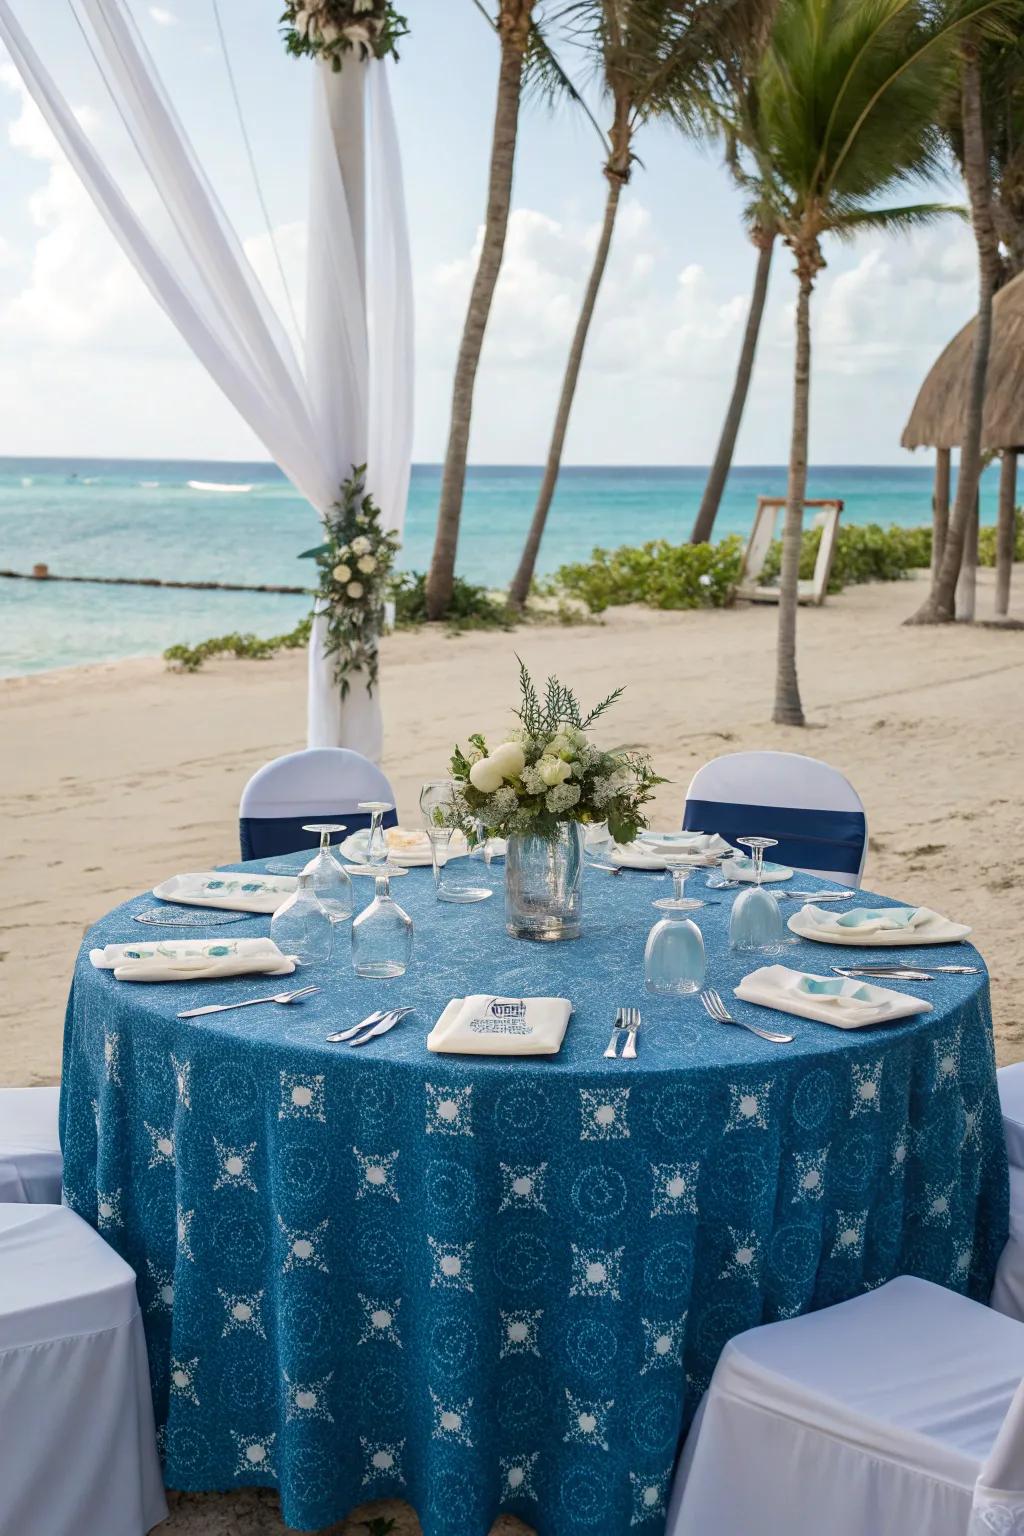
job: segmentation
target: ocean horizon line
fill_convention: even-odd
[[[274,470],[285,482],[288,478],[273,460],[198,456],[194,457],[71,453],[67,454],[0,454],[0,465],[50,464],[62,467],[71,464],[166,465],[213,465]],[[560,473],[587,472],[631,472],[655,470],[669,473],[710,471],[710,464],[660,461],[622,461],[614,463],[583,462],[562,464]],[[809,461],[808,473],[904,470],[920,471],[930,467],[930,460],[926,457],[913,463],[902,461]],[[470,471],[543,473],[544,463],[484,461],[471,461],[466,468]],[[774,462],[733,463],[730,473],[766,472],[775,474],[788,469],[784,461]],[[443,468],[441,460],[414,460],[411,469],[439,471]]]

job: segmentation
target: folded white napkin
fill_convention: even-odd
[[[294,960],[284,955],[273,940],[266,938],[246,938],[234,940],[177,939],[158,943],[112,944],[89,951],[93,967],[113,970],[116,979],[123,981],[158,982],[206,979],[246,974],[288,975],[296,969]]]
[[[256,913],[273,913],[297,887],[297,878],[242,872],[211,871],[173,876],[153,889],[153,895],[160,899],[181,904],[220,908]]]
[[[483,995],[474,995],[449,1002],[427,1038],[427,1048],[433,1052],[496,1055],[528,1055],[555,1054],[559,1051],[572,1010],[572,1003],[562,998],[536,997],[516,999]]]
[[[902,930],[912,931],[936,919],[938,914],[927,908],[896,907],[879,909],[871,909],[860,907],[841,911],[826,911],[811,904],[802,909],[801,916],[822,929],[841,932],[852,931],[861,934]]]
[[[650,830],[641,833],[633,847],[639,846],[651,851],[684,851],[697,857],[720,856],[732,852],[731,846],[717,833],[709,834],[697,831],[677,831],[661,833]]]
[[[844,1028],[852,1028],[911,1015],[932,1008],[929,1003],[889,989],[847,978],[824,977],[795,970],[781,964],[761,968],[749,974],[734,989],[735,996],[741,1000]]]

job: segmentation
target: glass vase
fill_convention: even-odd
[[[576,939],[581,933],[584,830],[578,822],[561,823],[552,839],[528,835],[513,835],[508,839],[505,868],[505,911],[507,932],[513,937],[544,941]]]

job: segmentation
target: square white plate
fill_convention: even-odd
[[[971,930],[968,926],[954,923],[937,913],[935,919],[914,929],[887,930],[868,934],[859,934],[854,930],[822,929],[804,917],[804,908],[789,917],[787,927],[799,937],[822,943],[853,947],[892,947],[903,948],[921,945],[945,944],[959,942],[969,937]]]
[[[872,1017],[858,1019],[846,1016],[839,1009],[829,1010],[827,1004],[818,1003],[810,996],[804,997],[798,994],[784,994],[779,988],[758,983],[760,978],[777,971],[787,971],[793,974],[791,968],[780,966],[762,967],[742,980],[733,993],[739,1000],[844,1029],[873,1028],[924,1012],[932,1011],[932,1003],[867,982],[861,984],[870,1001],[878,1004],[880,1011]],[[835,981],[835,977],[802,972],[816,980]]]
[[[179,904],[226,909],[252,913],[272,914],[297,888],[297,878],[288,876],[274,876],[236,872],[209,871],[176,875],[154,888],[152,894],[158,899]]]

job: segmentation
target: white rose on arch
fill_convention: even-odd
[[[357,567],[360,572],[367,575],[371,574],[376,570],[377,562],[374,556],[369,554],[365,554],[360,557],[357,562]]]
[[[336,566],[333,570],[332,575],[335,580],[340,583],[345,583],[351,580],[352,575],[351,568],[347,565],[343,563]]]
[[[360,599],[364,593],[364,589],[363,584],[357,581],[350,581],[346,588],[346,592],[348,597],[354,600]]]
[[[372,542],[364,535],[359,535],[351,541],[351,550],[356,556],[368,555],[372,549]]]

